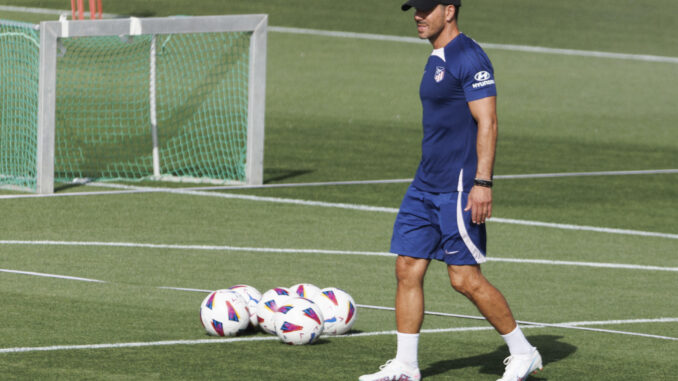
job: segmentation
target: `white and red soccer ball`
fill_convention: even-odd
[[[257,306],[256,311],[259,326],[264,332],[275,335],[276,334],[274,320],[280,306],[281,306],[291,297],[288,289],[284,287],[278,287],[266,291],[262,296],[260,301]]]
[[[242,297],[237,292],[230,290],[217,290],[209,294],[203,301],[200,308],[200,316],[203,327],[209,335],[216,336],[234,336],[248,327],[250,317],[246,303]]]
[[[256,312],[257,306],[263,295],[255,288],[251,286],[242,284],[230,287],[229,290],[233,290],[240,294],[245,301],[247,305],[248,310],[250,317],[250,326],[255,327],[259,326]]]
[[[321,290],[320,294],[316,296],[313,300],[320,308],[324,317],[324,333],[327,335],[342,335],[350,331],[356,320],[357,314],[357,309],[353,298],[346,292],[340,289],[333,287],[329,287]]]
[[[249,325],[254,327],[259,326],[264,332],[278,336],[284,342],[290,344],[309,344],[315,342],[320,335],[341,335],[350,331],[356,319],[357,309],[354,300],[346,291],[333,287],[321,289],[310,283],[299,283],[289,288],[277,287],[266,291],[263,295],[254,287],[242,284],[225,289],[212,292],[204,299],[200,309],[201,322],[208,334],[216,336],[233,336],[246,329]]]
[[[304,298],[312,300],[320,294],[321,290],[320,288],[312,284],[308,283],[299,283],[290,287],[289,290],[293,296]]]
[[[282,342],[292,345],[300,345],[311,344],[321,336],[324,326],[324,318],[319,306],[307,298],[293,297],[287,300],[279,309],[274,319],[275,328],[275,332]]]

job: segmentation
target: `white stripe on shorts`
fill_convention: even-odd
[[[466,228],[463,217],[462,205],[463,183],[463,168],[460,172],[458,185],[457,216],[457,221],[458,229],[463,240],[465,244],[475,259],[478,264],[486,262],[486,258],[478,247],[474,243],[471,239]]]

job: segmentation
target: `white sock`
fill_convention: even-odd
[[[522,355],[531,353],[535,349],[527,340],[522,331],[520,327],[516,327],[513,331],[508,334],[502,336],[508,346],[511,355]]]
[[[397,332],[397,349],[396,360],[413,368],[418,369],[418,344],[419,334],[409,334]]]

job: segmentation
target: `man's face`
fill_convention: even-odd
[[[443,30],[445,23],[445,7],[441,5],[438,5],[433,8],[428,10],[423,10],[417,9],[414,15],[414,19],[417,24],[418,34],[421,39],[429,39],[434,38]]]

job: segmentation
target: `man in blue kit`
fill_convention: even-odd
[[[434,49],[428,60],[420,86],[420,94],[423,110],[422,158],[414,180],[405,195],[395,222],[390,251],[398,255],[396,265],[397,288],[396,298],[397,352],[395,358],[382,365],[379,372],[361,376],[360,381],[403,380],[420,380],[417,351],[420,330],[424,315],[423,280],[430,261],[434,259],[446,262],[451,286],[471,301],[494,328],[501,334],[508,346],[510,355],[504,362],[506,369],[500,381],[521,381],[542,368],[542,359],[537,349],[530,344],[518,326],[504,297],[481,273],[480,264],[485,262],[486,241],[485,222],[492,212],[492,181],[497,134],[496,91],[493,68],[488,57],[476,42],[459,32],[457,21],[461,0],[410,0],[401,6],[404,11],[413,7],[419,37],[430,41]]]

